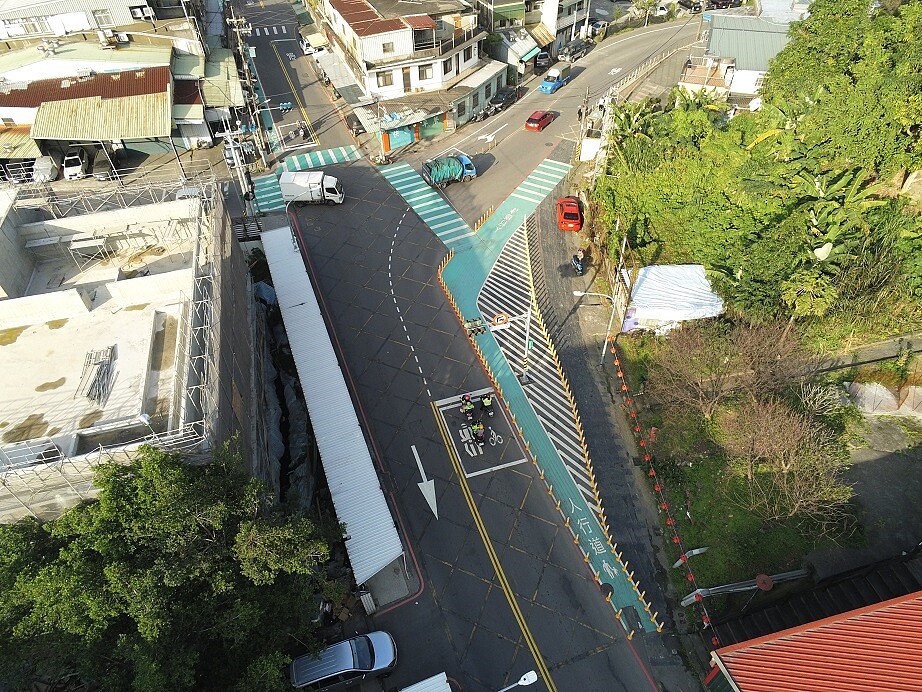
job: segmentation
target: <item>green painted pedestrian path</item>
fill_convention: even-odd
[[[258,213],[268,213],[285,210],[285,203],[282,197],[278,181],[282,170],[293,171],[309,170],[360,159],[362,156],[354,145],[340,147],[287,157],[275,171],[261,177],[253,178],[255,202]]]
[[[604,592],[611,595],[611,602],[617,613],[630,607],[637,616],[620,619],[628,631],[638,626],[647,631],[657,630],[657,623],[619,559],[607,542],[607,534],[603,529],[594,509],[587,501],[584,483],[578,484],[534,409],[542,405],[541,401],[530,402],[492,330],[474,338],[503,394],[505,402],[516,418],[516,423],[543,473],[553,495],[560,503],[559,508]],[[526,178],[473,237],[466,238],[453,247],[455,254],[443,270],[442,276],[464,319],[480,318],[489,324],[495,314],[483,315],[477,301],[510,238],[524,227],[528,218],[570,170],[567,164],[547,159]],[[551,348],[550,339],[542,330],[535,330],[535,338],[548,339],[540,348]],[[533,291],[529,283],[524,290]]]
[[[292,171],[300,171],[314,169],[345,162],[361,159],[362,155],[354,144],[342,147],[313,151],[286,157],[282,165],[285,170]]]
[[[450,246],[461,240],[475,235],[475,233],[445,198],[428,185],[414,169],[403,162],[382,167],[378,170],[446,246]]]

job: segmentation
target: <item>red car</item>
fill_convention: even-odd
[[[578,232],[582,229],[583,219],[578,200],[576,197],[569,196],[558,199],[556,205],[557,226],[560,231],[569,231]]]
[[[549,111],[535,111],[527,120],[525,124],[525,129],[528,130],[541,131],[554,120],[554,114]]]

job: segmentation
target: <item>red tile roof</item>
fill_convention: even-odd
[[[17,107],[36,108],[45,102],[60,101],[83,98],[98,97],[104,99],[164,93],[167,89],[171,78],[170,68],[166,66],[160,66],[114,73],[97,74],[86,78],[75,77],[47,79],[30,82],[23,88],[17,88],[16,83],[5,83],[0,86],[0,107]]]
[[[717,650],[714,655],[741,692],[903,692],[922,689],[922,591],[900,597]]]
[[[356,34],[361,37],[395,31],[407,28],[407,24],[401,18],[385,19],[365,0],[331,0],[331,4],[349,25]]]

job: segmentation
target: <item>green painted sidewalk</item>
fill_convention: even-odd
[[[511,368],[492,333],[488,331],[474,338],[502,391],[504,399],[539,466],[566,522],[605,594],[611,594],[611,603],[626,630],[631,632],[636,624],[646,631],[655,631],[659,627],[649,606],[642,600],[640,588],[633,582],[619,555],[613,550],[596,514],[588,505],[533,408],[537,403],[529,401],[515,373]],[[477,306],[478,295],[504,246],[516,230],[566,175],[571,168],[566,164],[547,159],[533,171],[474,236],[462,239],[452,245],[455,253],[441,274],[464,319],[481,318],[488,324],[491,316],[481,315]],[[620,617],[624,608],[632,608],[637,618]]]

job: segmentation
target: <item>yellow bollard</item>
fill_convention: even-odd
[[[622,618],[622,609],[619,609],[615,611],[615,617],[620,621]]]
[[[633,639],[635,631],[634,630],[630,630],[632,631],[627,635],[627,640],[630,641]]]

